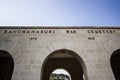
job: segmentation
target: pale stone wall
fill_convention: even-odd
[[[14,60],[15,65],[14,66],[14,70],[12,78],[12,80],[40,80],[41,71],[42,65],[45,59],[48,55],[54,51],[61,49],[68,49],[73,51],[77,53],[83,60],[85,64],[88,78],[88,80],[115,80],[114,77],[110,64],[110,58],[112,54],[115,50],[120,49],[120,29],[108,28],[110,29],[100,28],[102,29],[96,28],[97,29],[89,28],[78,28],[74,29],[68,28],[63,29],[65,28],[53,29],[55,28],[49,29],[51,28],[46,29],[42,28],[36,29],[19,29],[21,28],[15,29],[2,29],[1,27],[0,32],[0,50],[4,50],[10,53],[12,56]],[[54,30],[53,32],[47,33],[17,33],[12,33],[14,32],[8,33],[9,32],[14,30],[27,30],[31,31],[33,30],[37,31],[46,30]],[[106,32],[94,33],[87,31],[90,30],[105,30]],[[67,34],[66,30],[69,30],[73,32],[71,33]],[[106,31],[106,30],[111,31],[109,32]],[[9,31],[8,32],[4,32],[7,31]],[[37,41],[36,39],[37,37]]]

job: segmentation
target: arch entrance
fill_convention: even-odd
[[[70,76],[68,80],[84,80],[85,79],[84,74],[86,77],[85,72],[85,67],[84,63],[80,57],[74,52],[70,50],[62,49],[60,50],[55,51],[49,55],[48,56],[45,60],[42,67],[42,71],[41,80],[66,80],[68,79],[50,79],[50,75],[56,70],[58,69],[62,69],[68,72],[70,74],[66,76]],[[64,72],[63,74],[65,75]]]
[[[114,52],[113,53],[111,57],[110,63],[111,61],[111,67],[112,69],[116,80],[120,80],[120,49],[118,50],[117,50]]]
[[[0,50],[0,80],[11,80],[12,75],[14,66],[14,62],[12,57],[8,52]]]
[[[57,69],[53,71],[50,75],[49,80],[71,80],[71,76],[68,71],[67,71],[64,69]]]

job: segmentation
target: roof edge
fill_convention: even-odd
[[[0,29],[120,29],[120,26],[0,26]]]

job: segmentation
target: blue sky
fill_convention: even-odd
[[[0,25],[16,25],[35,26],[33,25],[39,26],[37,25],[42,26],[46,25],[49,26],[120,26],[120,0],[0,0]]]

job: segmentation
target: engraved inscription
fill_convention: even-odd
[[[37,40],[37,37],[30,37],[29,40]]]
[[[69,34],[76,34],[77,33],[76,30],[66,30],[66,33]]]

